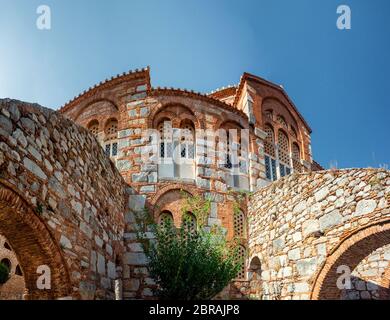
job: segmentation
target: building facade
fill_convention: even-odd
[[[390,204],[390,177],[388,171],[364,169],[356,170],[324,171],[313,159],[309,126],[282,87],[245,72],[237,85],[206,94],[170,88],[152,88],[149,68],[112,77],[84,92],[56,112],[39,106],[10,99],[0,100],[0,233],[4,236],[0,254],[7,253],[11,266],[11,278],[23,279],[24,299],[153,299],[154,280],[149,277],[146,257],[137,235],[137,214],[149,210],[157,223],[169,219],[179,227],[188,216],[193,225],[197,224],[196,216],[186,206],[186,195],[201,196],[210,200],[210,212],[205,227],[221,226],[229,239],[239,239],[241,256],[245,262],[238,276],[217,298],[252,299],[382,299],[387,297],[389,285]],[[353,277],[353,287],[344,290],[335,287],[339,264],[350,266]],[[51,289],[39,289],[36,284],[40,276],[37,272],[43,264],[51,270]]]
[[[207,95],[185,90],[152,87],[149,68],[116,76],[87,90],[59,110],[63,115],[88,129],[94,134],[106,153],[114,163],[128,185],[132,187],[138,198],[143,197],[146,205],[152,212],[157,222],[169,217],[177,227],[182,223],[184,215],[192,213],[183,213],[183,190],[189,194],[205,194],[212,199],[212,212],[208,220],[208,226],[219,225],[226,229],[228,238],[238,237],[242,240],[241,255],[246,256],[248,251],[247,210],[246,202],[241,202],[240,213],[234,214],[232,192],[252,192],[294,172],[301,173],[319,169],[312,157],[310,134],[310,128],[282,87],[245,72],[237,86],[220,89]],[[245,281],[247,269],[245,264],[237,280],[237,285]],[[137,246],[129,240],[128,246]],[[133,231],[129,224],[127,232]],[[157,137],[153,135],[153,130],[157,132]],[[127,273],[134,271],[135,265]],[[150,137],[144,134],[151,131]]]

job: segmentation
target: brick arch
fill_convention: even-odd
[[[107,102],[108,103],[115,109],[114,113],[118,113],[119,112],[119,108],[115,102],[113,100],[105,98],[101,98],[99,99],[95,99],[81,107],[77,112],[74,118],[75,123],[76,122],[86,109],[95,104],[103,102]]]
[[[204,129],[204,124],[202,120],[196,115],[195,110],[183,104],[179,103],[169,103],[165,104],[160,104],[153,109],[150,114],[148,118],[148,127],[153,128],[157,125],[158,119],[161,113],[161,117],[165,117],[171,118],[174,123],[175,120],[178,124],[183,120],[187,119],[192,121],[194,123],[195,129]],[[178,107],[182,108],[187,111],[179,116],[167,109],[171,107]]]
[[[342,290],[337,288],[337,280],[341,274],[337,274],[337,268],[343,265],[348,266],[352,272],[364,258],[377,249],[390,243],[390,220],[389,218],[373,223],[366,227],[357,230],[341,242],[328,256],[322,267],[316,276],[312,290],[311,298],[315,300],[333,300],[340,299]]]
[[[159,189],[149,202],[149,205],[154,206],[155,206],[158,200],[166,193],[177,190],[178,191],[182,191],[186,192],[191,195],[194,196],[199,194],[199,190],[195,189],[197,187],[178,184],[171,184]]]
[[[181,225],[183,218],[183,213],[182,209],[184,204],[184,198],[182,192],[188,193],[182,190],[176,189],[167,192],[162,195],[158,200],[154,209],[154,217],[155,221],[158,221],[160,216],[162,212],[170,212],[173,217],[174,224],[178,227]]]
[[[71,287],[71,283],[67,266],[62,256],[61,251],[46,226],[33,210],[32,206],[28,204],[20,194],[14,191],[4,182],[0,182],[0,233],[4,235],[10,243],[22,268],[26,287],[26,299],[57,299],[63,297],[71,296],[72,292]],[[51,290],[39,290],[36,285],[39,275],[36,270],[40,265],[47,265],[51,271]]]
[[[380,290],[380,299],[383,300],[390,300],[390,261],[389,264],[384,273],[382,276],[382,280],[380,284],[381,289]]]

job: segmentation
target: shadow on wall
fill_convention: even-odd
[[[390,289],[381,286],[373,282],[364,280],[360,278],[356,277],[351,277],[351,289],[343,290],[341,294],[341,299],[344,300],[390,300]]]

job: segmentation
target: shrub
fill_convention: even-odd
[[[6,283],[9,278],[9,272],[10,272],[7,266],[2,263],[0,263],[0,284],[2,284]]]
[[[146,254],[149,259],[149,270],[151,275],[156,281],[158,288],[156,291],[157,296],[165,300],[207,300],[212,298],[223,290],[238,273],[240,269],[240,262],[236,258],[236,248],[230,245],[226,242],[225,237],[221,232],[215,230],[211,232],[203,229],[197,231],[189,230],[185,224],[178,230],[172,225],[172,222],[168,221],[164,224],[154,228],[155,239],[146,250]]]

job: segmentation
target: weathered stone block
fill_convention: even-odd
[[[342,216],[339,211],[339,210],[336,209],[330,213],[323,216],[319,218],[320,230],[323,231],[324,231],[337,225],[341,223],[342,221]]]

